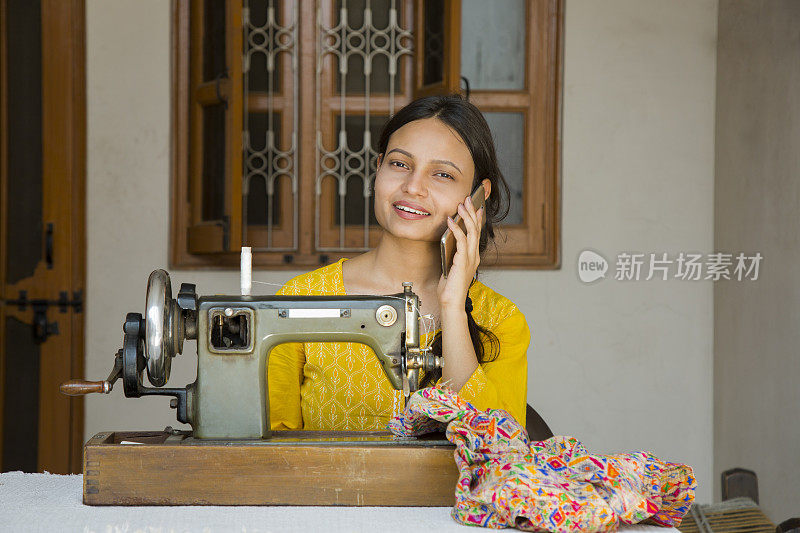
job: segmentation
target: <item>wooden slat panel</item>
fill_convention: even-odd
[[[197,224],[187,229],[187,240],[188,250],[192,253],[198,254],[218,252],[223,249],[224,237],[224,229],[220,224],[209,223],[205,224]]]
[[[561,268],[561,117],[563,70],[563,44],[564,0],[535,0],[528,3],[528,18],[532,29],[528,33],[529,66],[528,81],[532,98],[531,114],[528,125],[526,142],[532,157],[528,167],[535,188],[529,200],[528,208],[542,212],[544,222],[542,231],[543,246],[536,255],[552,268]]]
[[[227,0],[227,57],[230,89],[231,95],[236,95],[236,98],[228,98],[226,117],[227,126],[226,145],[226,188],[227,212],[229,223],[229,239],[227,250],[240,251],[242,244],[242,204],[243,164],[243,101],[243,53],[242,0]]]
[[[188,96],[190,100],[189,107],[190,117],[184,127],[190,127],[189,146],[189,154],[190,158],[188,180],[191,193],[190,198],[191,215],[188,222],[190,226],[200,222],[202,218],[202,157],[203,133],[200,124],[202,124],[202,108],[195,98],[195,88],[200,86],[202,82],[202,71],[203,5],[202,0],[190,0],[191,6],[191,27],[188,33],[190,40],[181,44],[190,48],[189,56],[191,63],[188,70],[189,80]],[[180,35],[185,34],[181,30]]]
[[[414,41],[415,52],[417,59],[415,67],[414,98],[437,94],[448,94],[459,92],[461,72],[460,68],[461,52],[461,0],[444,0],[443,72],[443,79],[441,84],[423,85],[423,74],[424,62],[422,58],[425,50],[424,31],[425,24],[424,11],[424,0],[417,0],[415,6],[415,19],[416,23]]]
[[[314,84],[316,67],[316,41],[317,37],[316,20],[317,15],[313,2],[302,2],[299,11],[299,63],[300,73],[299,110],[294,110],[300,113],[299,128],[299,171],[297,175],[299,182],[299,200],[298,204],[299,214],[299,254],[313,256],[314,230],[315,181],[316,171],[315,152],[316,140],[314,128],[314,118],[319,111],[316,107],[316,88]],[[293,266],[287,263],[287,267]]]
[[[170,267],[180,263],[182,257],[188,255],[188,228],[192,223],[189,190],[189,105],[190,99],[189,94],[190,2],[182,0],[172,0],[171,11],[172,15],[171,54],[172,87],[171,100],[172,119],[170,144],[171,160],[171,202],[172,210],[170,214]]]
[[[48,299],[56,299],[63,290],[71,300],[74,291],[82,291],[84,254],[83,211],[85,188],[85,111],[83,29],[85,6],[82,0],[44,0],[42,4],[43,102],[43,207],[44,220],[54,222],[53,247],[53,268],[48,270],[48,277],[36,281],[37,287],[47,287]],[[67,473],[75,462],[77,449],[69,445],[83,436],[70,434],[80,424],[70,416],[82,408],[82,402],[75,402],[61,394],[58,389],[59,384],[73,376],[74,365],[72,359],[83,360],[82,316],[76,318],[74,310],[60,311],[56,305],[47,310],[47,322],[58,322],[59,334],[49,337],[41,346],[39,450],[39,469],[55,473]],[[80,339],[73,339],[73,333],[80,335]]]
[[[70,120],[73,133],[72,155],[73,192],[71,198],[71,280],[70,284],[71,296],[76,292],[80,292],[85,302],[86,289],[86,114],[86,13],[85,0],[73,0],[71,13],[73,50],[72,55],[73,69],[71,96],[74,107],[74,112]],[[70,412],[69,473],[81,472],[84,423],[84,398],[70,398]],[[69,377],[84,376],[85,309],[70,311],[71,363]]]

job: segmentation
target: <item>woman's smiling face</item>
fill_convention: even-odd
[[[458,205],[470,194],[474,178],[474,164],[470,151],[459,135],[437,118],[426,118],[407,123],[392,134],[385,153],[379,161],[375,181],[375,216],[382,228],[397,237],[413,240],[438,241],[447,227],[447,217],[456,214]]]

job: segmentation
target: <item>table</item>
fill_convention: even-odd
[[[450,509],[442,507],[256,507],[252,506],[106,507],[87,506],[82,504],[82,476],[10,472],[0,474],[0,532],[37,531],[71,531],[87,533],[177,533],[196,531],[206,533],[221,532],[258,533],[300,531],[307,532],[407,532],[422,531],[474,533],[482,530],[459,524],[450,517]],[[622,527],[620,531],[634,533],[677,533],[676,529],[637,525]]]

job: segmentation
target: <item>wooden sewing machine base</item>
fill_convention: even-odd
[[[388,432],[275,432],[272,439],[261,441],[214,441],[194,439],[187,432],[162,431],[158,432],[100,432],[87,442],[84,448],[83,503],[90,505],[310,505],[385,506],[452,506],[458,474],[454,461],[454,448],[441,434],[417,439],[393,439]]]

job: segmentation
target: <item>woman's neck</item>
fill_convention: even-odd
[[[373,279],[376,285],[387,288],[391,291],[400,290],[402,282],[409,281],[413,283],[415,292],[435,291],[441,275],[441,262],[439,246],[438,242],[413,241],[405,239],[399,239],[385,232],[376,248],[364,254],[363,259],[369,262]]]

